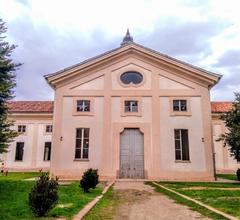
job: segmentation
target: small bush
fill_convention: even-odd
[[[50,179],[48,173],[41,173],[39,178],[36,182],[31,191],[29,194],[29,205],[34,214],[38,216],[44,216],[54,207],[58,200],[58,179]]]
[[[99,182],[99,177],[97,168],[96,170],[95,170],[91,168],[84,172],[84,173],[81,180],[80,179],[80,184],[81,188],[85,191],[83,192],[89,192],[89,189],[92,188],[94,189]]]
[[[240,169],[238,168],[236,172],[238,182],[239,180],[240,182]]]

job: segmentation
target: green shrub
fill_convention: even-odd
[[[240,169],[238,168],[236,172],[238,182],[239,180],[240,182]]]
[[[96,170],[95,170],[91,168],[84,172],[84,173],[81,180],[80,181],[80,186],[84,191],[85,192],[89,192],[89,189],[92,188],[94,189],[99,182],[99,177],[97,168]]]
[[[31,191],[29,194],[29,205],[34,214],[38,216],[44,216],[54,207],[58,200],[58,179],[50,179],[48,173],[41,173],[39,178],[36,182]]]

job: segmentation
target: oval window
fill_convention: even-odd
[[[138,84],[142,82],[143,80],[143,75],[138,72],[134,71],[126,71],[128,72],[123,72],[125,73],[121,74],[120,79],[122,83],[127,84],[133,83],[134,84]]]

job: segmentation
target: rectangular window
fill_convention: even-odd
[[[125,112],[138,112],[138,101],[130,100],[124,102],[125,104]]]
[[[188,134],[188,130],[186,129],[174,129],[175,143],[175,158],[176,160],[189,161],[189,145]]]
[[[77,100],[77,112],[90,112],[90,100]]]
[[[46,125],[46,133],[52,133],[52,125]]]
[[[18,161],[22,161],[23,159],[24,146],[24,142],[18,142],[16,143],[16,147],[15,160]]]
[[[18,125],[18,132],[21,133],[25,133],[26,131],[26,125]]]
[[[76,144],[75,155],[75,159],[88,159],[89,155],[89,128],[77,128],[76,131]]]
[[[187,100],[173,100],[173,111],[187,111]]]
[[[51,142],[45,142],[44,149],[44,161],[49,161],[51,158]]]

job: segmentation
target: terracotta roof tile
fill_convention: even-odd
[[[11,113],[53,113],[53,101],[10,101],[9,103],[8,101],[9,111]]]
[[[220,113],[227,112],[231,110],[233,106],[233,102],[211,102],[211,105],[212,113]]]
[[[53,101],[10,101],[8,104],[9,108],[9,112],[14,113],[53,113]],[[229,111],[232,107],[232,102],[211,102],[211,108],[213,113],[220,113]]]

